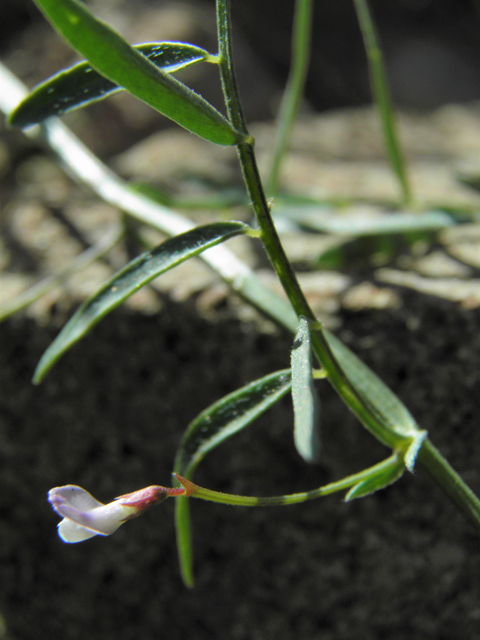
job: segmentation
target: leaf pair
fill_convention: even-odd
[[[36,87],[32,91],[13,111],[8,118],[8,123],[14,127],[25,128],[35,125],[52,116],[61,116],[75,109],[81,108],[121,91],[122,87],[106,78],[92,68],[88,62],[83,61],[67,69],[61,71]],[[173,42],[134,44],[135,49],[141,53],[160,69],[167,73],[171,73],[198,62],[212,60],[211,55],[207,51],[189,44]]]
[[[183,437],[176,457],[174,472],[188,479],[205,455],[228,438],[248,426],[282,397],[291,389],[294,407],[295,423],[294,438],[297,449],[304,458],[311,461],[318,457],[319,450],[318,433],[316,426],[317,413],[311,371],[311,357],[308,322],[302,317],[292,352],[292,369],[278,372],[257,380],[226,396],[209,407],[197,416],[188,427]],[[177,543],[181,573],[186,586],[193,586],[193,556],[191,535],[190,512],[188,498],[177,498],[175,512]]]
[[[94,74],[90,77],[88,67],[77,66],[66,75],[60,74],[38,89],[11,115],[10,123],[15,126],[28,126],[53,113],[61,113],[86,103],[76,92],[72,97],[72,82],[79,81],[87,103],[102,97],[102,91],[110,92],[123,88],[184,128],[216,144],[231,145],[246,141],[246,136],[236,131],[227,119],[199,95],[155,65],[155,52],[147,44],[145,50],[150,56],[143,55],[142,49],[131,46],[111,27],[97,18],[78,0],[35,0],[40,9],[55,28],[78,52],[86,58],[94,69],[111,83],[106,85]],[[178,44],[169,61],[168,52],[157,51],[157,62],[170,71],[202,59],[213,61],[214,57],[191,45]]]

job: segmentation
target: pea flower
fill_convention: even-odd
[[[163,501],[170,496],[186,495],[185,488],[168,488],[154,485],[116,498],[113,502],[106,504],[99,502],[89,493],[81,487],[74,485],[67,485],[49,490],[48,499],[55,512],[64,518],[58,525],[58,534],[65,543],[77,543],[98,535],[107,536],[112,534],[126,521],[136,517],[151,507]]]

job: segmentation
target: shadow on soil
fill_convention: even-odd
[[[169,303],[158,317],[146,317],[118,309],[62,360],[39,388],[29,384],[34,366],[56,331],[17,318],[2,326],[0,333],[0,409],[1,413],[0,540],[1,555],[0,608],[11,640],[183,639],[394,640],[425,638],[466,640],[474,637],[479,620],[480,553],[477,535],[420,470],[377,495],[346,505],[339,495],[295,507],[256,510],[193,502],[197,584],[194,590],[185,590],[178,575],[171,500],[121,528],[113,537],[70,546],[61,543],[54,530],[58,520],[45,500],[50,487],[70,483],[82,485],[103,501],[153,483],[169,484],[175,449],[188,422],[209,403],[260,375],[288,366],[291,336],[266,336],[234,320],[211,323],[198,318],[190,308]],[[341,335],[400,395],[440,449],[477,492],[480,488],[478,456],[480,449],[479,412],[480,355],[479,312],[461,310],[455,305],[409,294],[400,310],[344,315]],[[266,495],[310,489],[379,460],[385,453],[345,410],[325,383],[321,385],[324,463],[306,468],[292,447],[290,403],[287,399],[256,424],[207,458],[197,476],[199,482],[217,490]]]

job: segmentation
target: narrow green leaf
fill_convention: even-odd
[[[312,360],[311,343],[309,323],[306,318],[300,316],[298,329],[295,338],[291,355],[292,387],[292,396],[294,412],[294,440],[297,451],[307,462],[318,462],[320,455],[319,415],[320,409],[317,393],[313,383],[312,372]]]
[[[246,141],[246,136],[236,131],[224,116],[200,96],[180,82],[159,69],[148,59],[124,40],[122,36],[108,25],[97,18],[78,0],[35,0],[37,5],[59,33],[100,73],[111,81],[125,89],[186,129],[212,142],[223,145],[231,145]]]
[[[397,127],[382,52],[367,0],[353,0],[363,38],[369,66],[370,80],[373,96],[380,113],[386,147],[394,171],[400,184],[404,203],[411,204],[412,200],[411,187],[406,168],[404,158],[397,131]]]
[[[330,332],[325,331],[325,336],[332,351],[343,371],[365,405],[375,417],[378,423],[387,431],[393,432],[401,437],[406,439],[421,433],[416,422],[406,407],[400,400],[380,379],[373,371],[369,368],[347,347]]]
[[[240,222],[225,222],[211,224],[196,228],[169,239],[151,251],[145,252],[112,277],[98,292],[82,304],[41,358],[34,375],[33,382],[37,385],[49,370],[68,349],[83,337],[106,315],[139,289],[163,273],[203,251],[239,234],[246,233],[250,227]]]
[[[405,468],[402,458],[398,456],[392,456],[390,464],[377,471],[370,477],[355,485],[346,495],[345,500],[346,502],[369,495],[393,483],[402,476]]]
[[[276,136],[271,167],[266,192],[272,196],[277,196],[281,167],[286,155],[290,142],[294,124],[297,117],[299,108],[304,95],[309,62],[311,57],[311,44],[313,25],[312,19],[314,4],[313,0],[296,0],[293,23],[290,71],[289,76],[281,102],[275,127]]]
[[[236,433],[250,424],[288,392],[291,386],[291,375],[289,370],[283,370],[259,379],[226,396],[202,412],[191,422],[182,439],[175,461],[175,472],[184,477],[191,477],[195,468],[208,452]],[[178,554],[182,578],[187,586],[193,586],[193,553],[192,548],[189,504],[187,499],[176,498],[175,517]]]
[[[93,69],[87,62],[83,61],[56,74],[44,82],[36,86],[28,96],[13,110],[8,119],[8,124],[15,127],[25,128],[36,124],[51,116],[61,116],[72,110],[83,107],[100,100],[122,90],[116,83],[107,79]],[[176,71],[197,62],[215,59],[205,50],[190,44],[173,42],[162,42],[160,43],[146,43],[133,46],[159,68],[168,73]]]
[[[213,449],[228,438],[247,426],[275,403],[288,392],[291,386],[291,375],[289,370],[283,370],[257,380],[226,396],[206,409],[195,418],[189,426],[182,439],[176,458],[175,471],[182,476],[189,478],[196,467],[208,451]]]
[[[186,586],[190,587],[194,587],[193,555],[190,512],[189,498],[183,497],[179,497],[175,499],[175,519],[176,539],[181,576]]]

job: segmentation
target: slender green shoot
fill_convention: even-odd
[[[353,0],[358,18],[369,65],[370,79],[373,96],[380,113],[385,139],[386,146],[393,169],[401,186],[403,205],[412,207],[412,194],[404,159],[397,132],[396,123],[381,50],[378,38],[368,5],[368,0]]]
[[[306,299],[284,250],[272,219],[258,171],[252,140],[248,136],[248,131],[244,117],[235,76],[232,53],[230,14],[230,0],[217,0],[217,23],[219,47],[219,65],[228,116],[234,128],[246,136],[246,141],[237,145],[238,152],[246,186],[254,208],[266,252],[280,280],[295,313],[315,323],[315,317]],[[351,355],[345,360],[343,351],[345,347],[318,324],[312,336],[312,349],[331,383],[342,399],[367,429],[380,441],[405,457],[422,433],[414,428],[410,434],[399,432],[384,420],[378,404],[372,403],[373,397],[360,380],[353,382],[339,363],[339,358],[348,363]],[[416,454],[420,463],[446,492],[459,509],[480,529],[480,501],[467,487],[462,485],[455,473],[429,441],[425,438]],[[381,63],[374,66],[375,70],[376,85],[389,122],[388,132],[391,139],[396,142],[393,121],[390,117],[391,110],[381,56],[368,12],[362,11],[362,27],[368,26],[368,51],[371,58]],[[402,176],[404,198],[409,202],[411,197],[401,159],[396,143],[393,148],[395,152],[394,157],[399,169],[396,174]],[[362,0],[355,0],[359,9],[368,9]]]
[[[228,116],[232,125],[239,133],[244,135],[246,141],[237,145],[239,157],[247,190],[253,205],[265,250],[278,276],[286,294],[297,316],[303,316],[308,320],[315,322],[316,318],[298,282],[297,278],[284,250],[273,221],[258,170],[253,143],[250,139],[238,91],[232,53],[230,14],[230,0],[217,0],[217,23],[219,47],[219,66]],[[327,373],[327,377],[339,395],[371,433],[386,445],[394,447],[402,445],[404,438],[381,423],[376,415],[340,366],[322,327],[318,326],[317,330],[312,336],[312,349],[320,363]]]
[[[310,55],[312,13],[313,15],[313,0],[296,0],[293,26],[292,49],[290,72],[279,110],[276,126],[276,136],[274,147],[272,163],[266,189],[267,193],[271,196],[277,195],[282,164],[289,145],[294,124],[304,92]]]

